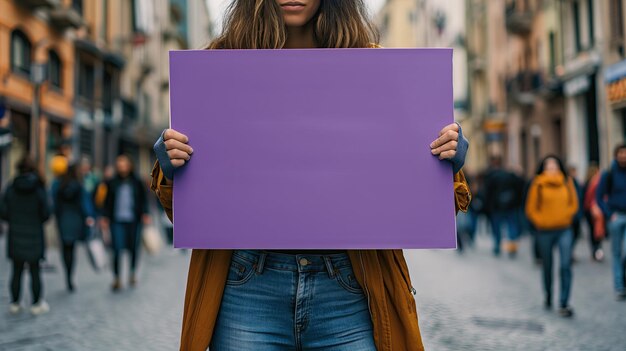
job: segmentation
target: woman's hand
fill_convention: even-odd
[[[463,135],[462,129],[459,124],[453,123],[443,128],[439,134],[439,138],[430,145],[432,154],[439,157],[440,160],[446,160],[452,163],[454,173],[459,172],[464,165],[469,144]]]
[[[457,153],[457,149],[459,142],[459,124],[453,123],[443,128],[439,133],[439,138],[430,144],[432,154],[439,157],[440,161],[445,159],[450,160],[454,158]]]
[[[189,140],[187,136],[183,134],[172,129],[167,129],[163,134],[163,138],[171,164],[176,168],[182,167],[186,162],[190,160],[193,150],[188,144]]]
[[[175,169],[182,167],[190,160],[193,150],[188,144],[189,140],[187,136],[172,129],[166,129],[154,145],[154,150],[165,178],[166,184],[171,185]]]

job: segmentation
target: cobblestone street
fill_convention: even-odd
[[[621,351],[626,349],[626,303],[613,301],[609,262],[598,264],[590,262],[586,240],[579,243],[577,253],[578,262],[575,266],[572,305],[577,313],[574,319],[566,320],[543,310],[539,268],[532,265],[528,239],[524,240],[517,259],[495,258],[490,255],[490,239],[485,235],[481,235],[476,248],[461,255],[451,251],[408,251],[406,255],[412,272],[424,341],[427,350],[496,350],[565,351],[576,350]],[[110,272],[93,273],[80,246],[76,280],[77,292],[72,295],[65,292],[59,258],[55,251],[49,253],[49,262],[57,267],[56,271],[44,273],[45,295],[51,307],[50,314],[34,317],[27,313],[12,317],[7,313],[9,264],[4,258],[0,263],[0,275],[2,310],[0,317],[0,350],[173,350],[177,348],[189,253],[167,250],[156,256],[143,255],[138,287],[115,295],[109,291]],[[27,292],[22,300],[29,301]],[[0,247],[4,250],[4,238]]]

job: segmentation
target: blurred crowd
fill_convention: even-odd
[[[23,272],[29,270],[32,301],[30,312],[35,315],[48,312],[50,307],[43,297],[42,269],[49,265],[46,261],[46,249],[50,247],[50,239],[45,230],[46,224],[50,219],[54,220],[55,241],[60,251],[67,291],[71,293],[77,289],[74,278],[76,247],[78,242],[84,242],[91,265],[97,270],[105,268],[110,257],[113,279],[111,286],[112,292],[119,292],[124,286],[121,277],[122,257],[126,251],[129,257],[128,287],[134,287],[137,283],[137,272],[139,253],[143,242],[150,251],[157,251],[162,237],[159,231],[164,223],[167,236],[172,241],[172,224],[168,221],[162,221],[157,228],[150,218],[157,217],[160,223],[164,211],[154,210],[158,203],[148,193],[144,182],[135,173],[132,158],[126,155],[117,156],[115,167],[109,167],[99,176],[93,169],[88,158],[72,163],[63,153],[51,158],[50,167],[55,178],[47,185],[36,164],[30,157],[24,157],[17,163],[17,175],[4,191],[0,200],[0,217],[6,224],[8,258],[12,261],[12,272],[9,282],[11,295],[10,314],[19,314],[23,309],[21,298]],[[158,214],[151,216],[151,212]]]
[[[518,172],[504,168],[499,157],[490,158],[490,167],[483,173],[468,179],[474,196],[469,212],[459,214],[457,221],[459,253],[473,243],[476,237],[479,221],[482,217],[487,223],[493,237],[493,255],[500,256],[503,252],[514,259],[518,251],[519,240],[522,235],[532,236],[533,258],[536,264],[541,266],[546,309],[551,309],[553,302],[553,254],[556,248],[559,255],[559,271],[560,287],[558,313],[564,317],[571,317],[574,313],[569,304],[572,275],[572,262],[577,259],[573,254],[576,246],[587,241],[591,261],[600,262],[605,259],[604,241],[609,241],[616,300],[626,300],[625,280],[624,273],[626,264],[626,145],[620,145],[615,149],[613,161],[608,169],[601,171],[597,165],[590,165],[583,182],[579,182],[575,167],[566,168],[558,156],[548,156],[539,163],[535,176],[527,180]],[[503,232],[507,236],[503,242]]]

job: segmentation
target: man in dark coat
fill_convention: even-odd
[[[10,285],[12,298],[10,308],[11,314],[18,314],[21,310],[20,301],[21,279],[24,268],[27,264],[31,275],[31,284],[33,300],[31,312],[37,314],[48,312],[49,308],[46,302],[41,299],[42,284],[39,267],[39,262],[44,256],[45,245],[43,223],[51,216],[43,181],[37,172],[35,164],[29,158],[24,158],[18,164],[18,175],[6,190],[0,202],[0,217],[7,222],[9,227],[8,244],[8,257],[13,261],[13,273]]]
[[[104,207],[103,222],[104,226],[110,228],[114,257],[114,281],[111,290],[116,291],[121,290],[120,273],[120,262],[123,249],[127,249],[131,255],[129,284],[132,288],[136,283],[136,269],[140,244],[141,224],[149,222],[146,192],[143,182],[133,173],[133,164],[129,156],[121,155],[116,159],[116,176],[107,183],[107,194]]]

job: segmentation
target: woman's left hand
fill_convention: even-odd
[[[440,160],[450,160],[454,158],[457,154],[457,150],[459,143],[459,124],[453,123],[443,128],[439,133],[439,138],[432,142],[430,146],[432,154],[439,157]]]

